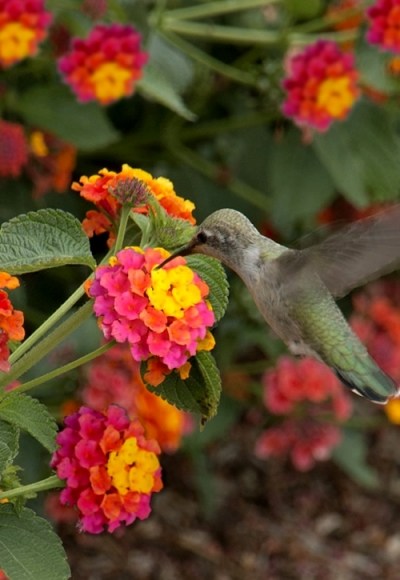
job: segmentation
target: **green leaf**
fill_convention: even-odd
[[[70,576],[70,571],[62,545],[60,540],[46,520],[37,516],[31,509],[23,508],[19,516],[10,504],[1,504],[0,509],[0,566],[10,580],[67,580]]]
[[[277,141],[269,153],[268,164],[269,178],[273,196],[271,211],[274,223],[284,232],[297,222],[306,220],[328,205],[335,195],[335,186],[333,181],[323,164],[319,160],[312,147],[301,142],[301,135],[299,131],[293,128],[286,133],[283,138]]]
[[[352,429],[342,429],[343,438],[339,446],[334,449],[333,454],[334,461],[357,483],[368,489],[374,489],[378,487],[379,481],[377,474],[373,468],[367,464],[366,458],[368,449],[364,434]]]
[[[216,415],[221,395],[221,377],[213,355],[210,352],[202,351],[196,355],[195,364],[197,366],[205,385],[205,395],[203,401],[203,405],[207,410],[206,418],[207,420]]]
[[[19,429],[13,425],[6,422],[0,420],[0,476],[17,455],[19,447],[18,443],[19,441]]]
[[[313,142],[313,147],[319,158],[326,168],[339,191],[353,204],[357,207],[362,207],[368,204],[368,197],[365,188],[363,172],[363,165],[361,160],[354,149],[353,142],[351,135],[345,123],[335,123],[327,132],[322,135],[315,135]]]
[[[181,410],[192,412],[198,414],[202,413],[201,404],[200,402],[202,398],[203,388],[201,384],[191,376],[185,380],[181,379],[178,372],[174,371],[171,374],[167,375],[161,385],[154,387],[150,385],[146,385],[147,389],[154,394],[158,395],[172,405]]]
[[[210,293],[208,297],[215,315],[217,323],[222,318],[226,310],[228,303],[229,291],[229,287],[225,271],[219,261],[213,258],[206,256],[202,256],[194,254],[186,257],[188,265],[195,270],[198,274],[208,285],[210,289]]]
[[[43,209],[38,211],[20,215],[7,222],[3,223],[0,229],[0,268],[13,274],[20,274],[70,264],[79,264],[94,268],[96,263],[91,253],[89,241],[82,228],[81,224],[72,214],[56,209]]]
[[[11,392],[4,397],[0,402],[0,419],[1,419],[27,432],[40,442],[49,452],[53,452],[56,446],[55,441],[57,430],[57,426],[55,421],[48,411],[46,407],[37,400],[28,396]]]
[[[108,146],[117,141],[119,135],[108,119],[104,108],[95,103],[83,104],[77,102],[76,98],[66,86],[65,88],[61,85],[36,86],[23,90],[18,97],[17,108],[19,113],[28,124],[48,131],[84,151],[89,151]]]
[[[388,73],[390,60],[394,57],[392,54],[386,53],[378,50],[373,46],[366,42],[361,42],[356,49],[356,66],[361,78],[361,84],[364,86],[370,86],[375,89],[389,95],[399,93],[400,85],[399,79]]]
[[[400,154],[400,139],[396,132],[396,125],[397,119],[392,120],[387,111],[368,103],[361,102],[355,108],[350,117],[346,122],[334,124],[328,132],[323,135],[315,136],[314,145],[316,152],[327,168],[341,193],[354,205],[360,207],[367,205],[372,201],[381,201],[393,199],[397,196],[400,188],[400,169],[398,161]]]
[[[197,117],[186,106],[182,98],[182,95],[192,81],[193,75],[193,71],[191,63],[184,55],[162,39],[158,35],[153,34],[150,39],[148,44],[148,48],[150,55],[149,62],[145,68],[143,77],[137,84],[137,89],[146,97],[154,100],[167,107],[185,119],[193,121]]]
[[[218,403],[220,398],[221,386],[221,381],[218,369],[214,360],[210,353],[201,352],[193,359],[191,359],[192,365],[189,377],[185,380],[181,379],[178,372],[174,371],[166,377],[162,384],[157,387],[146,385],[149,391],[159,396],[179,409],[201,415],[203,424],[216,414]]]

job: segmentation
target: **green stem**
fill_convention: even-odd
[[[289,44],[294,45],[306,45],[311,44],[318,40],[331,40],[339,44],[344,43],[351,42],[357,39],[359,32],[355,29],[349,29],[351,30],[346,30],[334,32],[324,32],[316,34],[299,34],[295,31],[291,32],[288,36],[288,40]]]
[[[192,44],[187,42],[175,34],[161,31],[161,34],[167,42],[171,43],[193,60],[215,72],[242,84],[252,86],[257,86],[257,81],[253,75],[224,63],[198,48]]]
[[[121,249],[122,249],[127,225],[132,206],[130,204],[126,204],[122,206],[117,236],[113,249],[113,252],[116,253]]]
[[[185,142],[213,137],[222,133],[239,130],[246,128],[264,125],[276,118],[276,113],[271,111],[267,112],[260,112],[252,113],[219,119],[193,125],[183,129],[181,133],[181,137]]]
[[[172,20],[168,19],[163,21],[161,26],[164,31],[169,31],[188,36],[195,37],[211,41],[234,44],[267,45],[284,43],[285,39],[282,33],[268,30],[244,28],[219,25],[211,23],[201,23],[186,21]]]
[[[89,301],[58,326],[57,328],[50,333],[38,344],[34,347],[15,363],[10,372],[4,375],[0,381],[0,388],[5,387],[22,375],[34,365],[38,363],[43,358],[60,343],[71,333],[75,330],[92,314],[93,308],[92,301]]]
[[[201,173],[213,181],[218,181],[218,175],[220,171],[219,167],[215,164],[203,158],[177,140],[172,130],[167,133],[166,143],[171,153],[183,162]],[[228,179],[227,188],[238,197],[242,199],[265,212],[267,211],[269,201],[266,196],[256,189],[250,186],[237,178],[232,177]]]
[[[13,489],[0,492],[0,500],[5,499],[10,499],[21,496],[29,495],[43,491],[56,488],[64,487],[65,483],[61,480],[55,475],[52,475],[45,479],[34,483],[21,486]]]
[[[90,276],[84,283],[80,285],[74,293],[49,317],[37,330],[16,349],[10,357],[10,361],[11,365],[15,365],[18,360],[41,339],[44,335],[48,333],[52,327],[62,319],[66,314],[76,303],[81,297],[85,295],[85,283],[92,277]],[[113,254],[115,248],[111,248],[109,251],[101,261],[99,265],[101,265],[107,262],[109,257]],[[0,385],[3,384],[0,379]]]
[[[170,10],[165,13],[165,18],[178,19],[182,20],[212,17],[219,15],[246,10],[259,7],[265,7],[266,5],[279,2],[281,0],[216,0],[204,4]]]
[[[10,361],[11,365],[15,364],[31,347],[49,331],[52,326],[60,320],[85,293],[83,286],[82,284],[35,332],[18,347],[10,357]]]
[[[22,393],[53,379],[91,361],[104,353],[115,345],[114,340],[105,344],[91,352],[65,365],[20,385],[12,390],[12,393]]]

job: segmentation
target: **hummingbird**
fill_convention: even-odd
[[[197,229],[191,241],[171,254],[158,268],[179,255],[183,256],[193,252],[207,255],[217,259],[233,271],[243,280],[263,318],[288,347],[293,355],[312,356],[329,366],[345,386],[360,395],[376,403],[384,403],[400,394],[398,386],[377,364],[371,357],[366,348],[353,332],[335,301],[344,296],[354,288],[394,270],[400,265],[400,204],[378,214],[352,223],[331,234],[323,241],[304,249],[291,249],[262,235],[246,216],[234,209],[220,209],[209,215]]]

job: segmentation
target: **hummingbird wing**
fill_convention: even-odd
[[[311,269],[317,273],[331,293],[336,298],[344,296],[354,288],[390,272],[400,266],[400,203],[378,214],[353,223],[332,234],[322,242],[311,247],[294,253],[291,260],[296,271],[299,266],[304,267],[306,262]]]
[[[307,266],[301,267],[301,260],[297,261],[297,271],[292,280],[288,279],[285,272],[285,263],[289,256],[284,254],[276,260],[278,268],[277,281],[280,289],[281,297],[291,321],[297,326],[297,338],[312,352],[334,370],[339,379],[351,390],[377,403],[384,403],[391,397],[397,395],[397,386],[392,379],[381,370],[369,355],[366,349],[351,329],[327,288],[315,272],[311,272]],[[288,344],[292,349],[297,346],[289,339]]]

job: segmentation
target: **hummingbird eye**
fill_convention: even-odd
[[[207,243],[207,239],[208,239],[207,235],[204,231],[200,231],[197,235],[197,242],[201,244],[203,244]]]

